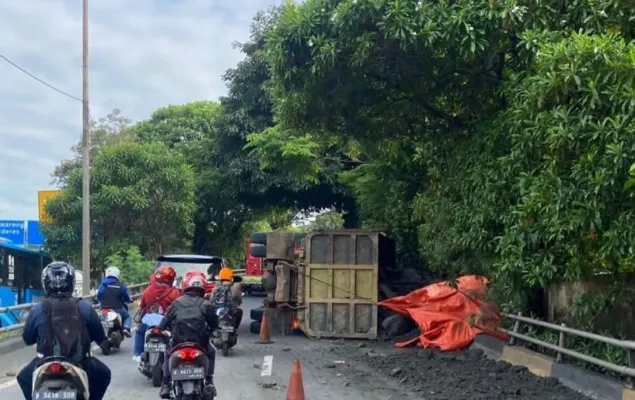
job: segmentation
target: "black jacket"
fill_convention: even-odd
[[[200,329],[196,328],[198,335],[198,340],[199,344],[206,346],[211,334],[218,326],[218,319],[215,308],[209,301],[194,293],[188,292],[179,297],[171,304],[159,325],[159,329],[169,329],[173,334],[172,340],[174,345],[191,340],[191,338],[180,337],[174,330],[175,324],[180,320],[186,319],[191,320],[193,315],[200,319]]]

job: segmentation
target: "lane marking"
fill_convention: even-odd
[[[0,390],[8,389],[8,388],[13,386],[17,384],[17,382],[16,378],[14,378],[11,380],[0,384]]]
[[[263,362],[261,370],[261,377],[269,377],[272,375],[273,365],[273,359],[274,359],[273,355],[267,355],[265,356],[264,357]]]

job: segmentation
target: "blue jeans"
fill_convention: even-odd
[[[132,326],[132,319],[130,314],[128,310],[124,308],[116,310],[115,311],[121,315],[123,322],[123,328],[126,330],[130,331]]]
[[[137,326],[137,330],[134,339],[133,356],[141,356],[144,350],[144,346],[145,334],[149,326],[142,322]]]

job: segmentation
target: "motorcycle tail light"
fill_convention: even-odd
[[[176,355],[178,358],[184,361],[190,361],[190,362],[195,360],[202,354],[199,350],[192,348],[185,348],[180,350],[179,350]]]
[[[162,330],[158,328],[154,328],[151,330],[151,334],[154,335],[163,335],[163,330]]]
[[[67,372],[66,368],[60,363],[50,363],[46,368],[46,373],[55,375]]]
[[[105,315],[106,314],[107,314],[112,310],[108,309],[104,309],[106,308],[102,309],[101,308],[101,313]]]

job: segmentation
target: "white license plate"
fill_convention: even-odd
[[[162,343],[145,343],[145,344],[144,348],[146,352],[152,353],[157,352],[165,352],[166,348],[166,344]]]
[[[190,380],[195,380],[204,379],[204,368],[174,368],[171,373],[171,378],[173,381]]]
[[[44,391],[38,391],[34,392],[32,398],[35,400],[75,400],[77,397],[77,391],[70,390],[56,391],[52,391],[46,390]]]
[[[224,326],[220,328],[222,330],[220,331],[227,332],[234,332],[234,327],[230,326]]]
[[[112,328],[114,324],[112,323],[114,322],[102,320],[102,326],[105,328]]]

